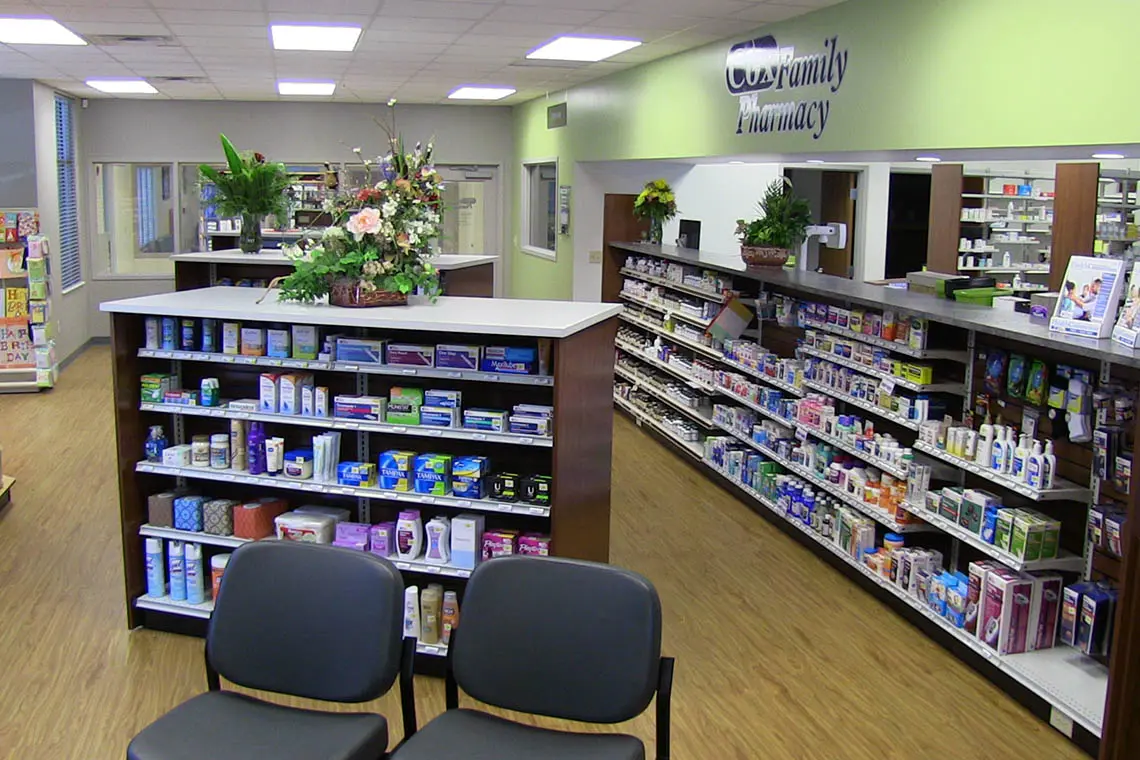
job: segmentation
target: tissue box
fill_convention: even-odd
[[[335,521],[330,517],[324,515],[302,514],[295,512],[289,512],[276,517],[274,522],[276,531],[276,535],[279,540],[284,540],[324,544],[332,543],[335,527]]]
[[[415,452],[392,450],[381,454],[379,458],[379,488],[398,491],[412,491],[412,460],[416,457]]]
[[[171,491],[154,494],[148,497],[148,524],[157,527],[173,527],[173,509],[174,501],[177,496],[176,492]]]
[[[336,341],[336,361],[361,364],[382,364],[385,341],[375,340],[339,337]]]
[[[176,498],[173,505],[174,517],[174,528],[179,530],[199,532],[203,531],[203,505],[205,501],[204,497],[198,496],[182,496]]]
[[[471,499],[480,499],[485,498],[484,479],[489,468],[489,460],[482,456],[463,456],[454,458],[452,465],[452,489],[455,496]]]
[[[484,519],[483,515],[460,514],[451,521],[451,564],[456,567],[473,570],[482,558],[481,538],[484,534]]]
[[[205,533],[216,535],[229,536],[234,533],[233,510],[239,504],[235,501],[226,499],[215,499],[206,502],[203,506],[203,529]]]
[[[386,363],[391,366],[399,366],[429,368],[434,367],[435,351],[434,346],[405,344],[388,344],[386,351]]]
[[[292,355],[294,359],[315,360],[318,356],[318,342],[317,327],[308,325],[292,325]]]
[[[436,346],[435,359],[437,368],[450,368],[468,370],[478,370],[480,360],[480,347],[471,345],[456,345],[442,344]]]
[[[513,374],[535,374],[537,367],[537,349],[532,347],[486,346],[483,351],[481,366],[482,371]]]
[[[369,533],[370,552],[382,557],[393,557],[396,553],[396,522],[385,522],[371,526]]]
[[[256,540],[261,539],[274,534],[274,519],[286,510],[286,504],[283,500],[267,498],[254,502],[246,503],[233,508],[234,537]]]
[[[451,455],[430,453],[417,456],[414,460],[414,490],[418,493],[436,495],[446,495],[451,493],[451,477],[452,459]]]

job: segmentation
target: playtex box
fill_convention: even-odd
[[[451,455],[426,453],[415,457],[413,465],[414,477],[414,489],[416,493],[436,495],[446,495],[452,492],[452,459]]]
[[[486,346],[483,351],[481,366],[482,371],[515,374],[536,374],[538,369],[538,351],[535,347]]]

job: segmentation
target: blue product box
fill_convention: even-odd
[[[433,406],[423,405],[420,409],[420,424],[425,426],[446,427],[457,427],[459,420],[459,410],[453,407]]]
[[[504,432],[507,427],[507,413],[502,411],[479,409],[468,409],[463,412],[463,428],[494,432]]]
[[[336,342],[336,361],[363,364],[381,364],[383,360],[385,341],[381,340],[360,339],[340,337]]]
[[[451,482],[452,456],[445,454],[433,454],[429,453],[417,456],[414,460],[414,490],[418,493],[436,495],[446,495],[452,492]]]
[[[415,456],[415,452],[392,450],[382,453],[379,457],[379,488],[397,491],[412,491],[412,466]]]
[[[537,370],[537,349],[532,347],[488,346],[484,348],[481,366],[482,371],[515,374],[534,374]]]
[[[546,436],[550,435],[550,418],[545,416],[533,415],[511,415],[509,419],[509,429],[512,434],[539,436]]]
[[[199,532],[203,531],[203,506],[206,498],[200,496],[183,496],[175,499],[173,507],[173,517],[174,529]]]
[[[424,397],[423,404],[427,406],[461,408],[462,392],[454,390],[441,390],[429,389],[424,391]]]
[[[453,345],[441,344],[436,346],[436,352],[435,359],[437,368],[448,368],[474,370],[479,369],[480,353],[480,347],[468,345]]]
[[[455,458],[452,464],[452,489],[455,496],[471,499],[482,499],[486,496],[483,480],[490,468],[489,460],[482,456],[465,456]]]
[[[360,487],[373,487],[375,483],[376,468],[370,462],[341,462],[337,467],[337,480],[339,484]]]

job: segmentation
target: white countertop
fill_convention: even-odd
[[[175,254],[169,257],[175,262],[245,264],[288,265],[293,261],[280,250],[265,249],[256,254],[247,254],[238,249],[226,249],[208,252]],[[440,254],[430,260],[439,271],[455,270],[487,264],[492,264],[498,261],[498,257],[493,255]]]
[[[351,308],[333,307],[326,304],[308,305],[278,301],[272,293],[260,305],[255,302],[267,293],[265,288],[211,287],[105,302],[100,305],[101,311],[156,316],[181,316],[236,321],[249,320],[348,327],[367,327],[398,330],[422,330],[534,337],[564,338],[619,314],[622,309],[620,304],[467,297],[440,297],[434,305],[425,299],[413,298],[411,304],[403,307]]]

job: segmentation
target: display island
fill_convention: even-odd
[[[424,595],[419,652],[429,658],[447,653],[437,601],[453,592],[461,609],[465,580],[482,560],[510,553],[546,554],[605,562],[609,556],[613,345],[620,305],[453,297],[399,307],[356,309],[279,302],[262,288],[212,287],[103,303],[100,309],[111,314],[117,448],[127,625],[201,634],[213,608],[211,581],[223,574],[228,552],[248,541],[278,538],[335,544],[388,557]]]

